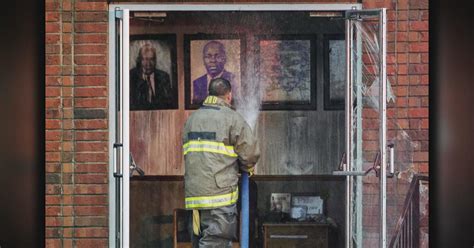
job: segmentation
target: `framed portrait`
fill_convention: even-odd
[[[324,201],[320,196],[310,195],[294,195],[291,200],[291,203],[292,207],[295,206],[302,206],[306,208],[306,215],[311,216],[324,214]]]
[[[241,70],[243,63],[243,55],[245,52],[244,36],[237,34],[188,34],[184,36],[184,54],[185,92],[185,109],[197,109],[202,103],[208,95],[208,86],[210,81],[214,78],[223,78],[230,81],[234,98],[238,98],[240,93],[241,83]]]
[[[316,109],[316,35],[264,35],[256,37],[258,61],[257,62],[258,66],[257,75],[259,82],[259,86],[263,87],[262,100],[262,110],[309,110]]]
[[[344,110],[345,106],[345,100],[346,92],[345,94],[346,82],[346,51],[345,38],[344,34],[329,34],[324,36],[324,110]]]
[[[176,34],[148,34],[146,35],[131,35],[130,38],[130,96],[130,110],[147,110],[174,109],[178,109],[178,92],[177,77]]]
[[[291,203],[291,194],[289,193],[271,193],[270,206],[270,211],[275,212],[279,212],[290,213]]]

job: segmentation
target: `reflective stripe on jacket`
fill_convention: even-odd
[[[185,125],[183,133],[183,152],[185,163],[185,208],[190,209],[208,209],[236,204],[238,197],[238,179],[239,163],[243,166],[254,166],[259,159],[260,153],[256,139],[250,127],[239,113],[231,109],[229,105],[219,98],[214,96],[208,96],[204,102],[202,107],[190,115]]]

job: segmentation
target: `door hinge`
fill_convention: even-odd
[[[123,17],[123,10],[119,9],[121,8],[116,8],[115,11],[115,18],[118,19],[122,19]]]

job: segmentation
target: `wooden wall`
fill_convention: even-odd
[[[211,14],[169,13],[164,23],[139,19],[131,19],[130,34],[177,33],[177,54],[179,109],[175,110],[143,111],[131,111],[130,122],[131,150],[138,165],[143,168],[147,175],[184,175],[181,138],[182,128],[187,117],[192,111],[184,109],[184,94],[185,90],[184,81],[183,34],[204,33],[230,33],[236,31],[246,33],[247,45],[247,58],[254,56],[252,47],[254,34],[317,34],[316,70],[317,78],[316,93],[317,109],[309,111],[262,111],[259,118],[257,131],[261,146],[262,156],[257,168],[257,174],[267,175],[306,174],[329,174],[337,167],[344,148],[344,111],[325,111],[323,107],[323,33],[342,33],[344,25],[341,21],[334,21],[324,18],[309,18],[308,13],[298,12],[293,13],[265,14],[258,13],[250,14],[233,13],[234,18],[220,18],[213,16],[219,14]],[[245,75],[252,75],[251,72],[244,72],[242,82],[246,80]]]

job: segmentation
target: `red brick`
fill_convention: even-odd
[[[61,171],[61,167],[59,163],[46,163],[46,167],[45,172],[48,173],[56,173]]]
[[[423,129],[428,129],[429,127],[429,119],[421,119],[420,127]]]
[[[397,87],[399,86],[408,85],[408,76],[404,75],[397,75],[397,79],[396,83]]]
[[[52,75],[61,75],[62,70],[61,66],[55,65],[46,65],[45,75],[49,76]]]
[[[427,52],[429,51],[428,42],[418,42],[416,43],[410,43],[409,50],[411,52]]]
[[[45,217],[45,225],[48,227],[54,227],[63,225],[63,217],[47,217],[49,216]]]
[[[75,21],[78,22],[107,22],[108,20],[107,12],[76,12],[75,17]]]
[[[420,37],[420,34],[417,32],[410,32],[408,36],[408,41],[414,42],[419,41]]]
[[[68,54],[63,56],[62,57],[62,65],[72,65],[72,54]]]
[[[414,162],[425,162],[429,161],[429,157],[428,152],[414,152],[413,159]]]
[[[86,185],[89,184],[103,184],[107,183],[107,179],[108,175],[106,174],[93,174],[87,173],[89,174],[75,174],[74,177],[74,182],[76,183],[75,190],[75,194],[90,194],[95,193],[95,194],[99,193],[100,194],[98,191],[102,192],[106,191],[107,185],[105,185],[105,188],[100,188],[95,187],[101,185]],[[80,184],[87,184],[85,185],[78,185]]]
[[[79,2],[75,3],[74,8],[77,11],[107,11],[107,2],[103,1],[105,2]]]
[[[413,53],[409,55],[409,63],[420,63],[421,61],[421,54],[417,53]]]
[[[46,130],[45,139],[48,141],[55,141],[60,140],[62,133],[61,131],[54,131]]]
[[[409,81],[410,85],[418,85],[420,84],[421,76],[419,75],[410,75],[409,77]]]
[[[49,238],[45,240],[45,247],[52,248],[58,248],[62,247],[62,240],[60,239],[49,239]]]
[[[46,206],[46,216],[59,216],[61,212],[61,208],[58,206]]]
[[[401,42],[397,44],[396,47],[396,52],[400,53],[407,52],[408,50],[408,43],[404,42]]]
[[[93,119],[95,120],[74,120],[74,125],[76,129],[106,129],[107,127],[107,121],[105,120],[99,120]]]
[[[86,87],[82,88],[74,88],[74,96],[77,97],[106,97],[107,95],[107,91],[105,87]]]
[[[101,66],[93,65],[78,65],[76,66],[75,67],[75,73],[78,75],[106,75],[108,71],[108,69],[106,66],[100,65]]]
[[[58,44],[60,42],[61,36],[58,34],[54,34],[48,33],[46,34],[45,35],[45,40],[46,44]]]
[[[60,196],[50,195],[46,195],[45,197],[45,201],[46,205],[57,205],[61,203],[61,198]]]
[[[71,33],[73,31],[73,27],[71,23],[63,23],[62,28],[62,32],[65,33]]]
[[[60,162],[60,157],[61,157],[59,152],[46,152],[45,161],[48,162]]]
[[[74,61],[76,65],[106,65],[107,63],[107,58],[105,55],[89,56],[90,55],[80,56],[79,55],[74,57]]]
[[[61,103],[59,98],[46,98],[45,101],[45,107],[48,108],[59,108],[61,105]]]
[[[58,13],[60,12],[46,12],[45,14],[45,18],[46,22],[52,22],[59,21],[60,14]]]
[[[81,217],[83,216],[79,217],[76,217],[76,226],[85,226],[83,227],[90,226],[98,226],[103,227],[107,226],[107,217],[103,216],[87,216]]]
[[[107,106],[107,99],[105,98],[76,98],[74,101],[75,107],[78,108],[106,108]]]
[[[60,52],[61,50],[61,48],[59,44],[46,44],[45,49],[45,54],[56,54]]]
[[[414,21],[410,22],[410,30],[419,31],[425,31],[429,30],[429,26],[427,21]]]
[[[72,13],[69,11],[63,11],[62,14],[62,22],[65,23],[71,23],[72,21]]]
[[[427,53],[422,53],[421,56],[421,62],[424,63],[428,64],[429,62],[429,54]]]
[[[398,29],[396,30],[401,31],[407,31],[408,29],[408,22],[404,21],[399,21],[398,24]]]
[[[94,238],[102,237],[107,238],[108,236],[108,229],[106,228],[102,228],[96,227],[90,228],[75,228],[74,231],[74,237],[78,237],[81,238],[85,237]]]
[[[46,55],[45,57],[45,61],[46,65],[59,65],[60,63],[60,56],[55,54],[51,55]]]
[[[56,238],[61,237],[63,232],[61,228],[55,228],[49,227],[51,228],[46,228],[45,237],[49,240],[48,238]],[[47,246],[48,248],[53,246]],[[46,244],[48,245],[48,241]]]
[[[76,239],[75,242],[76,247],[107,247],[108,245],[108,239]]]
[[[108,160],[108,154],[106,153],[76,153],[76,154],[75,158],[77,162],[107,162]]]
[[[79,206],[82,205],[90,205],[88,206],[97,205],[106,205],[108,201],[108,196],[100,195],[76,195],[78,196],[74,196],[74,201],[75,205]]]
[[[421,103],[421,100],[419,98],[415,97],[410,97],[408,100],[408,105],[411,107],[420,107]]]
[[[399,107],[406,107],[408,105],[407,102],[407,98],[405,97],[397,97],[396,100],[396,106]]]
[[[419,11],[410,11],[409,14],[409,20],[415,21],[420,19],[420,15]]]
[[[61,118],[62,114],[62,109],[46,109],[46,119],[54,119]]]
[[[86,163],[88,164],[77,163],[75,166],[75,172],[79,173],[83,172],[92,173],[106,173],[108,170],[108,164],[94,164]]]
[[[59,142],[46,141],[45,144],[45,151],[56,151],[54,152],[60,151],[61,147],[61,143]]]
[[[63,1],[63,5],[62,7],[63,11],[71,11],[72,9],[72,5],[70,1],[70,0],[66,1]]]
[[[68,54],[72,54],[72,44],[63,42],[62,51],[62,52],[64,55]]]
[[[409,110],[409,116],[413,118],[426,117],[428,117],[429,112],[428,109],[429,108],[413,108]]]
[[[108,140],[108,132],[106,131],[76,131],[76,139],[77,141],[86,140],[96,140],[94,141]]]
[[[60,86],[62,81],[61,82],[61,77],[57,76],[46,76],[45,78],[45,82],[46,86]],[[47,89],[49,88],[51,87],[47,87]]]
[[[107,76],[86,76],[82,75],[82,76],[79,75],[74,78],[74,84],[77,86],[106,86],[107,84]]]
[[[95,34],[85,33],[81,33],[79,34],[75,34],[74,38],[74,42],[77,44],[90,43],[100,43],[104,44],[108,42],[108,39],[107,34]]]
[[[421,75],[421,84],[425,85],[429,84],[429,75]]]
[[[75,53],[78,54],[96,54],[100,55],[107,54],[107,45],[101,44],[78,44],[74,46],[75,48]]]
[[[108,175],[104,174],[101,179],[101,184],[97,185],[91,185],[85,184],[87,185],[82,185],[76,184],[74,190],[74,194],[107,194],[108,192],[108,185],[106,184],[107,180],[107,176]],[[79,179],[80,174],[76,174],[76,179]],[[98,177],[96,180],[100,180]]]
[[[408,70],[410,74],[428,74],[429,70],[429,68],[427,64],[412,64],[409,66],[409,70]]]
[[[78,216],[90,216],[107,215],[108,211],[108,208],[104,206],[75,206],[74,209],[74,213]]]
[[[408,41],[408,36],[406,32],[400,32],[398,33],[397,34],[397,41],[400,42]]]
[[[57,195],[61,194],[61,186],[58,184],[46,184],[46,191],[45,191],[47,195]]]
[[[77,142],[76,145],[76,150],[77,152],[94,151],[107,151],[108,143],[106,142]]]
[[[82,33],[105,33],[108,31],[108,27],[107,23],[76,23],[75,26],[75,32]]]
[[[410,87],[409,94],[411,96],[427,96],[428,94],[428,86],[416,86],[414,87]]]
[[[420,11],[422,21],[423,20],[428,20],[429,18],[429,11],[427,10],[422,10],[424,11]]]
[[[61,127],[61,121],[57,119],[48,119],[45,121],[46,125],[45,123],[45,128],[49,130],[54,129],[60,129]]]
[[[58,2],[45,2],[45,11],[58,11],[60,6]]]

